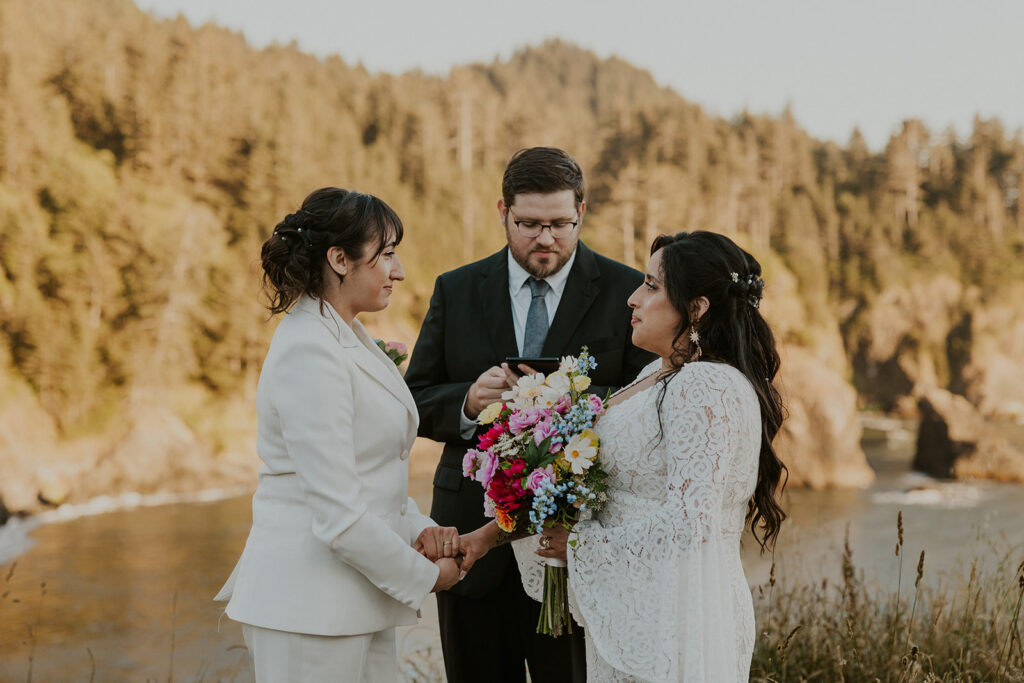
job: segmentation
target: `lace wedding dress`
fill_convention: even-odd
[[[755,635],[752,597],[742,569],[739,548],[747,505],[756,485],[761,432],[759,404],[752,386],[738,370],[723,364],[700,362],[685,365],[668,383],[659,415],[660,382],[609,408],[595,428],[601,439],[600,459],[608,473],[608,505],[592,519],[576,525],[577,548],[568,552],[570,600],[573,615],[586,629],[588,682],[647,681],[725,682],[747,681]],[[540,600],[544,567],[535,555],[536,537],[516,541],[515,548],[527,593]],[[643,370],[641,379],[660,368],[660,359]]]

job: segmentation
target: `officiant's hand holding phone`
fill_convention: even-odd
[[[526,357],[515,356],[506,358],[505,362],[512,371],[517,375],[542,373],[546,375],[558,370],[560,362],[559,357]]]

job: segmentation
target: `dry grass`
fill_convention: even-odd
[[[759,631],[751,669],[751,680],[762,682],[816,681],[849,683],[1002,682],[1024,681],[1024,648],[1021,641],[1024,580],[1024,546],[1016,546],[997,558],[994,571],[982,571],[975,560],[969,576],[934,583],[924,581],[927,569],[925,551],[918,556],[913,595],[902,595],[903,540],[902,512],[898,521],[894,576],[891,588],[867,581],[855,565],[848,535],[840,559],[840,581],[787,587],[775,586],[774,567],[769,583],[755,591]]]

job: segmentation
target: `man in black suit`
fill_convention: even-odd
[[[555,148],[531,148],[517,152],[507,164],[497,211],[507,236],[507,247],[495,254],[439,276],[405,377],[421,415],[419,435],[446,443],[435,475],[431,517],[441,525],[456,526],[462,535],[487,525],[481,485],[463,477],[461,462],[468,448],[475,446],[476,416],[515,383],[516,375],[503,362],[506,357],[577,355],[585,344],[597,362],[590,391],[600,396],[633,380],[653,356],[631,345],[631,313],[625,301],[644,279],[640,272],[595,253],[577,240],[585,209],[583,172],[568,153]],[[525,594],[511,546],[500,545],[476,562],[461,583],[437,596],[441,637],[449,683],[524,682],[524,658],[534,683],[585,681],[585,661],[582,630],[575,625],[573,635],[556,638],[535,634],[540,604]]]

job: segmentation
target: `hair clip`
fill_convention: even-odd
[[[739,281],[739,277],[738,273],[734,272],[731,272],[730,275],[731,278],[734,283],[738,283]]]

